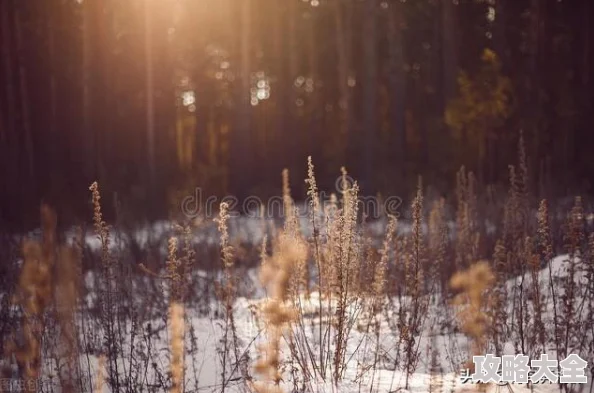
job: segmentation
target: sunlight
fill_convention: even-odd
[[[266,100],[270,98],[270,93],[271,91],[269,77],[262,70],[253,74],[252,75],[252,87],[250,91],[251,95],[250,102],[252,106],[257,106],[260,101]]]
[[[194,91],[184,91],[182,94],[182,101],[184,106],[189,106],[195,103],[195,96]]]
[[[488,7],[487,15],[487,19],[489,22],[493,22],[495,21],[496,13],[495,8],[491,6]]]

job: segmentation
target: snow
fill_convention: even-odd
[[[404,390],[406,375],[403,371],[394,369],[392,361],[397,340],[390,326],[392,315],[380,317],[379,343],[375,341],[375,334],[367,334],[364,328],[355,325],[350,333],[346,353],[346,367],[342,380],[336,385],[330,382],[331,378],[306,381],[307,389],[314,392],[342,392],[349,393],[366,391],[382,393],[395,392],[429,392],[431,388],[435,392],[458,392],[475,391],[477,385],[461,384],[459,367],[467,358],[469,342],[465,336],[437,323],[450,317],[435,298],[428,311],[424,330],[419,342],[421,355],[418,367],[409,379],[408,390]],[[215,311],[222,311],[217,304],[213,302],[209,316],[191,307],[186,308],[185,373],[186,392],[220,392],[222,383],[219,343],[224,333],[223,321]],[[154,367],[149,367],[136,383],[146,386],[159,385],[159,378],[167,375],[169,360],[167,320],[161,316],[141,323],[136,337],[138,349],[147,352]],[[250,369],[258,355],[257,347],[266,340],[266,331],[257,317],[256,310],[267,300],[261,290],[254,296],[237,298],[233,307],[240,347],[239,353],[248,353]],[[302,331],[294,330],[295,335],[303,334],[314,348],[318,345],[317,333],[320,325],[318,293],[313,292],[310,298],[300,297],[300,305],[303,309],[305,327]],[[89,384],[96,380],[99,360],[95,354],[85,353],[80,355],[80,365],[90,379]],[[558,385],[545,384],[528,387],[519,384],[512,387],[514,392],[529,392],[546,393],[559,391]],[[558,256],[551,263],[553,276],[560,277],[564,275],[567,256]],[[244,385],[237,370],[229,379],[226,390],[230,392],[244,391]],[[347,316],[364,320],[363,301],[357,301],[348,305]],[[118,359],[120,366],[129,370],[129,357],[135,353],[130,349],[129,336],[124,336],[124,359]],[[55,377],[57,371],[51,358],[45,360],[43,372],[45,378]],[[282,385],[288,393],[293,390],[289,366],[285,371]],[[91,297],[96,290],[96,279],[90,273],[84,278]],[[138,342],[150,326],[153,336],[150,352],[145,343]],[[100,347],[100,337],[81,337],[82,342]],[[254,269],[244,276],[246,280],[255,282],[258,274]],[[505,343],[504,354],[516,354],[512,343]],[[546,267],[540,273],[540,279],[544,284],[550,277]],[[288,348],[285,344],[281,348],[284,360],[288,360]],[[376,362],[374,358],[376,347],[382,355]],[[500,391],[497,386],[489,386],[487,392]],[[430,362],[432,350],[436,352],[436,362]],[[81,331],[85,329],[79,316],[77,323]],[[128,322],[123,330],[128,333],[132,328]],[[325,299],[321,299],[324,309],[329,306]],[[515,279],[511,279],[506,285],[513,286]],[[590,384],[583,391],[589,391]]]
[[[439,299],[433,299],[419,340],[420,360],[415,372],[409,377],[408,390],[404,390],[406,374],[393,366],[397,337],[393,328],[395,316],[390,315],[379,318],[380,326],[379,343],[373,335],[355,326],[350,332],[345,358],[347,360],[343,378],[337,385],[319,378],[307,382],[307,389],[314,392],[429,392],[444,392],[453,393],[471,391],[477,386],[460,383],[460,367],[468,357],[469,340],[450,325],[439,325],[446,321],[453,321],[452,311],[441,306]],[[212,303],[209,316],[192,304],[186,308],[186,332],[185,387],[187,392],[216,392],[221,390],[222,384],[219,344],[224,331],[220,305]],[[253,268],[242,273],[243,285],[252,289],[250,297],[238,297],[233,306],[240,348],[239,352],[248,354],[250,370],[258,355],[258,346],[266,341],[266,331],[256,316],[256,311],[266,299],[264,290],[258,283],[258,272]],[[150,329],[152,333],[151,349],[147,355],[154,366],[147,369],[137,382],[143,386],[159,385],[159,378],[167,374],[169,362],[169,348],[166,318],[162,315],[141,322],[137,329],[137,341]],[[161,221],[130,232],[112,231],[110,250],[116,251],[133,240],[142,248],[152,244],[159,244],[164,257],[167,238],[176,233],[171,222]],[[259,245],[264,235],[276,231],[277,223],[272,219],[265,220],[251,217],[232,217],[229,222],[229,232],[235,244]],[[305,338],[314,348],[320,345],[317,333],[324,322],[319,320],[319,296],[314,291],[309,299],[300,298],[304,328],[294,334],[305,334]],[[538,273],[538,278],[545,293],[544,323],[551,327],[553,315],[552,303],[548,294],[548,283],[552,274],[554,280],[561,280],[567,276],[567,254],[556,257]],[[193,228],[192,239],[194,246],[218,246],[219,236],[216,223],[208,220]],[[87,351],[80,355],[79,363],[90,383],[96,380],[99,361],[96,355]],[[86,295],[84,304],[89,308],[96,304],[100,295],[96,276],[90,271],[84,278]],[[544,384],[531,387],[516,384],[512,387],[514,392],[535,392],[540,393],[559,392],[558,385]],[[129,339],[132,326],[128,322],[124,327],[124,358],[117,361],[126,369],[126,362],[135,354]],[[380,240],[385,230],[386,220],[376,220],[369,223],[366,229]],[[228,379],[227,392],[243,391],[244,385],[237,370]],[[85,244],[91,251],[99,252],[102,243],[92,231],[85,234]],[[57,373],[55,364],[49,356],[43,364],[44,379],[54,378]],[[347,313],[350,317],[364,318],[362,301],[349,304]],[[95,331],[96,338],[88,334],[81,338],[81,343],[101,348],[100,331]],[[193,273],[198,279],[191,281],[196,285],[217,278],[205,271],[197,270]],[[293,387],[288,363],[284,376],[283,386],[288,393]],[[510,294],[522,278],[516,276],[505,283]],[[131,291],[151,284],[148,277],[132,284]],[[505,342],[503,354],[516,354],[513,342]],[[80,314],[76,320],[80,332],[89,332],[92,326],[83,326]],[[410,233],[410,225],[398,224],[399,233]],[[323,308],[335,309],[336,305],[321,299]],[[289,359],[288,349],[285,344],[282,348],[284,360]],[[582,283],[584,274],[578,271],[575,282]],[[529,286],[532,279],[528,272],[523,285]],[[487,392],[501,391],[497,386],[489,386]],[[303,228],[310,228],[306,223],[308,217],[301,217]],[[591,391],[592,375],[584,391]],[[66,239],[72,240],[75,231],[69,231]],[[430,362],[432,352],[436,353],[437,362]],[[38,237],[40,231],[35,231],[27,236]],[[378,359],[374,358],[376,348],[382,356]],[[161,296],[165,298],[168,294],[166,287]],[[554,350],[550,349],[546,352],[555,357]],[[399,299],[394,298],[392,302],[398,306]],[[140,304],[147,299],[139,298]]]

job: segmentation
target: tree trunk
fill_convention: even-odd
[[[58,157],[57,152],[60,146],[51,142],[59,139],[56,134],[57,130],[57,105],[56,82],[55,42],[55,23],[53,13],[58,11],[56,10],[49,10],[47,18],[48,41],[49,69],[49,99],[50,105],[49,136],[48,140],[50,152],[49,154],[50,162],[55,163]]]
[[[363,51],[364,59],[363,100],[364,104],[364,117],[362,134],[363,140],[363,179],[362,190],[369,192],[375,192],[374,187],[374,153],[376,149],[377,129],[376,109],[377,95],[377,70],[376,29],[376,2],[373,0],[367,0],[365,3],[364,27],[363,28],[365,38]]]
[[[529,102],[530,126],[528,130],[528,138],[532,137],[532,150],[530,156],[535,157],[539,157],[539,133],[545,130],[541,130],[541,119],[543,115],[544,105],[541,98],[544,95],[540,92],[546,88],[541,77],[541,73],[544,67],[548,67],[542,62],[544,53],[542,45],[544,41],[545,4],[539,0],[531,0],[531,5],[530,12],[531,16],[530,43],[529,82],[528,96]],[[529,167],[535,167],[530,161]],[[527,132],[524,132],[525,137]]]
[[[310,11],[310,16],[307,22],[309,25],[307,31],[307,43],[308,75],[313,82],[314,90],[310,97],[310,101],[307,105],[309,109],[310,116],[308,116],[306,128],[303,134],[305,136],[303,145],[305,149],[306,155],[312,155],[314,160],[322,154],[320,143],[315,143],[319,140],[320,130],[319,112],[322,92],[318,90],[316,86],[318,81],[319,74],[318,51],[318,38],[316,30],[317,26],[317,12]],[[298,165],[303,166],[305,162],[301,161]],[[303,156],[301,160],[306,159]]]
[[[509,58],[509,49],[506,34],[506,18],[507,14],[505,4],[505,0],[495,0],[495,19],[493,23],[493,38],[494,48],[503,65],[504,69],[510,65],[508,60]]]
[[[446,103],[456,95],[457,89],[458,60],[457,45],[456,6],[452,0],[441,0],[442,22],[442,56],[444,92],[444,102]]]
[[[239,19],[239,27],[240,65],[241,69],[240,74],[241,81],[238,85],[238,90],[236,94],[239,103],[236,121],[231,134],[230,174],[232,187],[236,192],[235,195],[241,198],[241,195],[247,193],[251,182],[249,169],[252,169],[250,156],[254,153],[251,148],[252,130],[250,119],[251,101],[250,103],[251,72],[251,0],[242,0],[241,5]]]
[[[1,10],[2,14],[2,56],[4,60],[4,66],[5,78],[4,78],[7,107],[5,136],[6,138],[6,144],[10,157],[16,153],[17,147],[9,145],[16,142],[16,124],[15,115],[16,111],[13,67],[12,56],[12,39],[11,30],[9,26],[10,22],[10,16],[11,10],[9,1],[3,1]]]
[[[404,185],[406,182],[406,159],[407,145],[405,111],[406,89],[406,77],[403,66],[404,62],[403,33],[402,27],[403,15],[403,5],[400,1],[396,1],[389,5],[391,9],[388,15],[388,25],[387,38],[389,43],[390,95],[391,109],[390,107],[391,119],[391,126],[392,132],[395,136],[395,159],[393,163],[397,169],[398,175],[397,182]]]
[[[343,8],[340,1],[334,1],[335,8],[334,12],[335,16],[335,28],[337,48],[338,63],[337,82],[337,86],[339,94],[338,100],[339,124],[339,132],[340,148],[343,152],[339,155],[343,160],[346,146],[348,146],[351,126],[351,99],[350,88],[348,85],[348,80],[350,76],[351,69],[350,52],[350,46],[347,42],[347,36],[350,40],[350,35],[346,33],[346,25],[344,19],[344,15]]]
[[[96,170],[95,165],[97,161],[94,145],[94,133],[90,126],[90,88],[89,83],[91,59],[90,58],[90,34],[91,8],[91,1],[85,1],[80,5],[83,7],[82,14],[82,71],[81,76],[82,98],[82,132],[83,130],[82,142],[84,147],[86,160],[86,170],[88,179],[94,179],[96,176]]]
[[[296,111],[296,97],[293,83],[297,77],[298,71],[297,57],[298,53],[298,44],[296,28],[297,24],[296,18],[298,14],[296,11],[296,2],[290,1],[287,4],[288,32],[288,49],[287,64],[289,83],[285,92],[285,98],[284,103],[288,116],[284,132],[287,137],[287,141],[283,144],[285,151],[285,161],[281,164],[285,167],[293,168],[298,164],[297,160],[303,158],[297,157],[295,148],[298,136],[298,132],[296,132],[296,124],[297,120]],[[276,176],[280,176],[279,172]]]
[[[270,178],[275,178],[282,169],[282,154],[283,138],[287,121],[287,109],[285,96],[292,87],[292,81],[288,79],[284,61],[286,51],[284,49],[286,46],[284,36],[283,26],[286,21],[285,3],[272,0],[275,5],[274,10],[276,17],[273,24],[274,48],[274,55],[273,64],[274,74],[273,76],[277,78],[276,89],[272,91],[271,98],[275,103],[275,112],[273,116],[273,126],[270,146],[272,147],[270,151],[271,157],[272,165],[267,165],[267,173]]]
[[[155,155],[154,132],[154,97],[153,74],[153,57],[152,22],[153,2],[149,0],[145,0],[145,51],[146,73],[145,87],[146,101],[146,127],[147,147],[148,169],[149,174],[148,181],[150,191],[149,194],[153,195],[155,191]]]
[[[28,167],[28,173],[31,185],[35,184],[34,150],[30,119],[30,112],[28,96],[27,69],[26,71],[23,41],[23,36],[19,6],[17,4],[14,14],[15,22],[14,22],[16,33],[17,52],[19,67],[19,81],[21,104],[22,125],[25,137],[25,145]]]
[[[590,84],[592,76],[591,57],[591,48],[592,16],[591,14],[594,10],[590,1],[584,1],[583,22],[583,33],[582,31],[583,39],[582,66],[581,78],[582,85],[587,93],[591,91],[587,88]]]

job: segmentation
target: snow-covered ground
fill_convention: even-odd
[[[365,328],[367,322],[363,298],[349,303],[346,314],[356,322],[349,331],[345,357],[345,368],[339,385],[331,384],[331,369],[324,380],[318,376],[304,384],[308,391],[331,392],[386,392],[405,391],[407,374],[393,364],[398,343],[398,332],[395,326],[396,315],[385,312],[378,318],[380,329],[378,335]],[[244,391],[246,384],[239,371],[239,365],[227,365],[225,381],[222,376],[220,341],[224,334],[223,308],[214,299],[211,292],[200,299],[200,288],[219,280],[220,273],[194,269],[192,284],[195,298],[186,306],[185,345],[185,392],[218,392],[224,384],[227,391]],[[121,327],[121,340],[124,356],[117,361],[121,369],[136,386],[141,386],[148,392],[164,390],[156,386],[168,386],[169,342],[166,314],[167,285],[145,276],[131,280],[127,291],[135,293],[134,302],[138,309],[151,310],[143,313],[144,319],[134,326],[127,322]],[[420,356],[418,365],[408,379],[408,392],[460,392],[476,389],[474,385],[460,383],[460,368],[469,356],[470,340],[456,329],[454,307],[445,307],[436,295],[430,303],[418,342]],[[246,359],[250,370],[258,357],[258,346],[266,341],[266,329],[259,320],[257,310],[266,299],[265,292],[259,283],[257,269],[242,269],[240,284],[248,289],[241,291],[233,306],[239,341],[239,353]],[[96,274],[89,272],[86,276],[84,306],[76,321],[80,335],[80,368],[87,382],[83,389],[90,391],[98,373],[98,356],[102,342],[100,325],[91,309],[96,309],[101,293],[98,289]],[[170,221],[160,221],[143,228],[126,231],[116,228],[111,232],[110,252],[126,249],[133,241],[142,249],[156,245],[164,258],[168,236],[179,235]],[[233,217],[228,221],[230,237],[234,244],[259,245],[265,235],[275,238],[281,221],[248,217]],[[319,346],[320,314],[318,296],[314,291],[309,299],[300,298],[299,304],[303,311],[302,328],[293,327],[293,335],[300,335],[317,354]],[[553,326],[553,304],[548,293],[550,276],[558,283],[567,275],[567,255],[555,257],[551,264],[551,270],[546,266],[538,274],[539,282],[546,293],[542,316],[545,327]],[[194,246],[218,247],[220,239],[216,222],[203,220],[193,227],[191,237]],[[59,368],[52,356],[52,336],[47,335],[43,370],[45,380],[55,379]],[[293,391],[292,365],[288,348],[285,344],[281,349],[283,353],[283,386],[287,392]],[[367,235],[381,242],[386,228],[386,219],[366,222]],[[559,386],[546,384],[532,386],[512,385],[513,391],[558,392]],[[83,240],[90,251],[99,252],[102,244],[90,227]],[[515,277],[506,282],[507,292],[513,294],[522,277]],[[410,224],[403,222],[398,224],[398,233],[410,233]],[[514,344],[510,341],[505,344],[505,354],[515,354]],[[307,233],[309,217],[302,216],[301,228]],[[528,272],[523,279],[524,288],[530,288],[531,277]],[[398,309],[400,298],[386,300],[393,305],[392,312]],[[576,277],[576,284],[583,285],[584,276],[580,272]],[[590,382],[582,391],[592,393],[592,382],[589,374]],[[74,237],[74,231],[68,231],[66,237],[70,242]],[[513,314],[512,303],[507,302],[508,314]],[[489,386],[489,392],[508,388]],[[29,237],[40,237],[40,231],[34,231]],[[486,223],[487,231],[495,230],[491,223]],[[323,309],[328,308],[327,300],[321,299]],[[547,351],[552,357],[556,356],[552,346]],[[139,365],[149,365],[145,370],[139,369]],[[450,230],[455,223],[449,222]]]
[[[312,392],[430,392],[453,392],[476,391],[478,385],[462,384],[460,380],[460,367],[468,359],[470,340],[457,331],[451,309],[435,298],[430,304],[418,343],[420,355],[418,365],[408,380],[408,390],[404,390],[406,373],[394,367],[395,350],[398,341],[394,325],[396,316],[385,312],[379,319],[379,336],[365,328],[367,319],[363,298],[349,303],[346,314],[356,320],[348,336],[343,376],[339,384],[333,384],[330,370],[325,381],[319,377],[297,384]],[[213,299],[210,315],[191,306],[186,308],[185,341],[185,392],[217,392],[222,390],[223,383],[220,344],[224,331],[222,308]],[[166,314],[141,322],[133,327],[128,323],[124,325],[122,338],[124,358],[118,360],[119,369],[132,378],[134,386],[142,386],[143,392],[164,391],[162,385],[168,386],[169,353],[169,339]],[[249,298],[237,298],[233,308],[239,343],[239,352],[246,360],[250,372],[258,356],[258,347],[267,340],[266,330],[259,319],[256,311],[266,299],[263,291],[257,291]],[[78,315],[77,319],[82,349],[87,348],[80,356],[80,367],[86,380],[84,391],[90,391],[99,374],[97,348],[101,348],[101,335],[93,327],[93,322]],[[294,337],[305,338],[315,354],[318,350],[320,319],[318,295],[314,291],[309,299],[300,298],[303,329],[294,326]],[[226,391],[246,392],[246,385],[239,371],[241,367],[229,362],[226,373]],[[294,391],[291,371],[295,364],[291,363],[286,341],[281,347],[282,354],[283,386],[286,392]],[[515,384],[511,386],[511,391],[518,392],[528,391],[546,393],[559,391],[559,385],[547,384],[528,386]],[[51,355],[56,348],[47,349],[43,370],[44,380],[56,379],[57,364]],[[566,274],[566,256],[559,256],[552,261],[551,275],[557,280]],[[89,290],[87,303],[95,302],[93,277],[91,273],[86,277],[86,285]],[[551,304],[547,302],[547,308],[543,316],[545,324],[550,326],[552,315]],[[549,271],[546,267],[540,273],[539,278],[544,288],[549,279]],[[255,284],[257,272],[252,269],[243,278]],[[509,387],[488,386],[488,392],[507,391]],[[506,354],[514,354],[513,344],[509,341],[505,346]],[[583,386],[583,392],[592,392],[592,380],[589,374],[589,384]],[[45,346],[52,347],[52,338],[48,335]],[[506,282],[511,291],[516,278]],[[135,331],[135,342],[130,342],[130,331]],[[328,304],[322,299],[322,308],[327,308]],[[399,299],[391,299],[397,305]],[[257,381],[260,377],[251,373]],[[554,357],[554,351],[547,352]]]

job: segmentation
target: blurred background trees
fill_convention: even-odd
[[[22,229],[33,223],[40,198],[54,204],[66,221],[88,216],[87,185],[98,179],[106,195],[115,195],[144,218],[165,217],[181,198],[200,186],[205,193],[268,196],[279,193],[281,168],[288,167],[293,174],[295,194],[299,196],[307,155],[314,156],[321,188],[332,188],[342,164],[362,183],[364,194],[409,195],[419,174],[442,194],[454,187],[456,170],[464,163],[484,185],[505,182],[507,164],[514,161],[520,130],[524,133],[530,167],[536,182],[554,178],[558,196],[574,188],[590,193],[594,162],[589,157],[594,146],[593,119],[592,6],[589,0],[49,0],[1,0],[0,5],[1,42],[0,95],[1,225]]]

